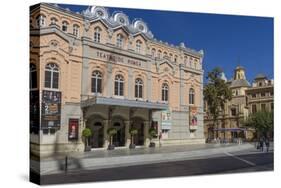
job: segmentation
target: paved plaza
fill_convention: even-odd
[[[236,153],[240,155],[262,153],[255,149],[255,144],[245,143],[243,144],[213,144],[197,145],[175,146],[168,146],[157,148],[139,148],[131,150],[127,149],[103,150],[97,150],[89,152],[68,154],[67,157],[67,173],[80,172],[88,170],[109,169],[113,168],[134,166],[160,163],[202,159],[208,159],[228,156],[233,157],[231,153]],[[57,156],[41,159],[40,166],[40,173],[41,175],[65,173],[65,155],[57,155]],[[39,161],[31,160],[31,166],[33,171],[39,173]],[[270,148],[271,153],[274,148]]]

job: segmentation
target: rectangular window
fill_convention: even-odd
[[[255,104],[253,104],[252,107],[252,113],[256,113],[257,112],[257,108]]]
[[[121,81],[120,86],[120,94],[119,92],[120,96],[121,96],[125,95],[124,94],[123,84],[124,85]]]
[[[232,109],[231,110],[231,114],[232,116],[236,116],[236,109],[234,108]]]
[[[95,78],[92,78],[92,88],[91,86],[92,90],[92,93],[95,93],[96,91],[96,85]]]
[[[57,72],[53,72],[53,87],[52,88],[58,89],[59,75],[59,73]]]
[[[142,98],[142,86],[140,86],[139,89],[139,98]]]
[[[265,97],[265,92],[262,92],[261,95],[261,97]]]
[[[51,88],[51,72],[47,71],[45,71],[45,87],[47,88]]]
[[[62,27],[62,31],[65,32],[67,32],[67,25],[63,25]]]
[[[266,104],[261,104],[261,109],[262,111],[266,111]]]
[[[252,94],[252,98],[256,98],[256,94],[254,94],[256,93]]]
[[[100,93],[101,93],[101,89],[102,83],[101,84],[102,80],[100,79],[98,79],[97,82],[98,86],[97,84],[97,92]]]
[[[139,86],[135,85],[135,98],[138,98],[138,87]]]
[[[31,73],[31,79],[30,77],[31,81],[31,88],[37,88],[37,72],[35,71]]]
[[[115,82],[114,87],[114,94],[117,95],[118,95],[118,82]]]

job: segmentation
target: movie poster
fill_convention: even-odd
[[[68,139],[73,141],[74,140],[78,140],[78,131],[79,123],[79,119],[69,119],[69,124],[68,135]]]
[[[197,115],[198,113],[197,107],[190,107],[189,113],[190,125],[190,129],[193,130],[197,129],[198,119]]]
[[[43,90],[42,97],[42,111],[41,128],[59,128],[60,126],[61,107],[61,92],[55,91],[49,91]]]

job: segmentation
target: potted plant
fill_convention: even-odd
[[[134,149],[135,148],[134,139],[134,134],[135,136],[138,132],[138,130],[137,129],[132,127],[129,131],[129,132],[131,136],[131,142],[129,147],[130,149]]]
[[[155,143],[153,141],[152,143],[152,138],[154,138],[157,134],[157,132],[155,128],[152,127],[149,129],[150,143],[149,147],[155,147]]]
[[[82,135],[85,139],[85,151],[90,151],[91,150],[91,146],[88,145],[88,141],[89,137],[93,136],[92,135],[92,130],[90,128],[86,128],[82,131]]]
[[[113,140],[113,136],[117,133],[117,129],[113,127],[112,128],[108,128],[107,133],[109,135],[110,139],[110,143],[108,147],[108,150],[113,150],[115,146],[114,146],[112,142]]]

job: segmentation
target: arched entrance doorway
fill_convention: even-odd
[[[93,116],[87,123],[87,127],[91,129],[92,131],[92,135],[89,139],[89,145],[93,148],[102,148],[104,144],[104,126],[102,122],[103,122],[101,118],[97,116]]]
[[[115,129],[116,127],[117,132],[113,137],[113,145],[116,147],[120,147],[125,146],[125,127],[123,119],[119,118],[113,118],[112,125]]]
[[[133,118],[132,122],[131,127],[136,128],[138,131],[137,135],[134,136],[134,144],[137,145],[141,146],[144,145],[144,120],[141,118],[136,117],[138,118]]]

